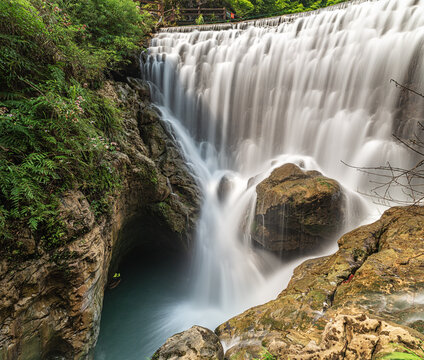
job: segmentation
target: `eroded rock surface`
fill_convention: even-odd
[[[277,253],[281,253],[290,251],[315,248],[328,239],[336,235],[342,228],[344,220],[344,197],[341,187],[337,181],[325,177],[317,171],[304,171],[294,164],[286,164],[274,170],[270,176],[259,184],[256,189],[257,195],[254,226],[252,232],[252,239],[266,249]]]
[[[321,337],[319,345],[313,340],[305,347],[293,345],[289,349],[290,359],[297,360],[345,359],[346,360],[369,359],[375,359],[379,356],[393,352],[394,348],[402,346],[414,351],[420,351],[421,340],[420,335],[396,325],[388,323],[379,319],[371,318],[363,314],[354,316],[341,314],[336,316],[332,321],[328,323]],[[276,348],[272,350],[278,353],[279,349]]]
[[[403,352],[402,346],[421,354],[419,346],[424,339],[422,324],[424,285],[424,208],[415,206],[405,208],[397,207],[387,210],[377,222],[361,227],[339,238],[339,250],[333,255],[306,261],[296,269],[288,286],[275,300],[253,308],[219,326],[216,331],[220,338],[227,343],[237,342],[237,351],[228,350],[232,360],[252,358],[251,344],[260,344],[279,359],[377,359],[385,354],[397,350]]]
[[[111,208],[110,215],[96,218],[83,194],[77,190],[65,193],[60,204],[60,212],[64,226],[63,242],[68,243],[53,250],[43,248],[42,244],[37,244],[30,233],[22,233],[21,239],[28,259],[18,264],[1,258],[0,265],[0,360],[54,359],[86,359],[98,336],[104,289],[108,281],[108,272],[111,261],[120,252],[138,244],[122,244],[118,235],[125,224],[137,215],[147,232],[138,238],[142,241],[167,241],[166,246],[178,248],[189,248],[200,200],[199,192],[194,179],[190,175],[184,160],[170,133],[161,122],[155,109],[150,105],[148,85],[136,79],[128,79],[127,83],[107,82],[100,93],[121,106],[123,119],[123,141],[117,145],[117,150],[109,153],[106,161],[119,172],[122,182],[120,189],[108,197]],[[164,236],[144,239],[152,228],[159,229]]]
[[[194,326],[191,328],[183,332],[176,334],[169,338],[161,348],[153,355],[152,360],[222,360],[224,359],[223,349],[219,339],[211,330],[198,326]]]

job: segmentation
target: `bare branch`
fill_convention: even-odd
[[[407,169],[393,166],[388,162],[387,164],[373,167],[360,167],[351,165],[341,161],[344,165],[357,170],[371,177],[370,183],[374,187],[367,193],[357,191],[363,195],[372,198],[375,203],[382,204],[387,206],[391,204],[406,205],[413,205],[422,204],[424,200],[424,150],[424,141],[415,131],[409,139],[403,139],[393,133],[394,139],[409,150],[421,158],[412,167]],[[396,87],[410,92],[424,99],[424,95],[399,83],[395,79],[389,81],[394,83]],[[418,130],[424,131],[424,126],[422,122],[417,122]],[[391,195],[394,188],[397,191],[398,197]]]
[[[409,91],[415,94],[424,98],[424,95],[422,94],[399,83],[396,80],[392,79],[389,81],[394,83],[396,87]]]

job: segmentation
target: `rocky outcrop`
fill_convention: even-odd
[[[224,356],[223,349],[219,339],[211,330],[198,326],[195,326],[183,332],[176,334],[169,338],[161,348],[153,355],[152,360],[175,360],[179,359],[184,360],[223,360]]]
[[[62,241],[66,242],[72,238],[76,238],[83,235],[92,229],[95,223],[95,217],[85,196],[79,191],[75,190],[64,193],[61,199],[61,202],[59,206],[59,211],[66,233],[62,239]]]
[[[64,226],[62,240],[64,244],[51,251],[35,243],[29,234],[22,234],[22,241],[30,257],[18,264],[3,258],[0,262],[0,360],[49,359],[53,358],[70,359],[86,359],[98,336],[104,289],[108,281],[108,272],[112,261],[136,244],[124,244],[119,234],[129,220],[137,217],[142,231],[137,240],[141,242],[165,242],[168,247],[189,248],[199,203],[199,192],[169,131],[161,122],[157,113],[149,102],[149,87],[137,79],[128,79],[127,83],[107,82],[101,93],[122,108],[123,132],[122,140],[104,161],[119,172],[122,182],[118,190],[109,196],[110,212],[108,216],[96,217],[83,194],[77,190],[65,193],[60,204],[60,212]],[[147,235],[155,231],[154,236]]]
[[[424,286],[424,208],[414,206],[405,208],[397,207],[387,210],[377,222],[359,228],[339,238],[339,250],[333,255],[306,261],[296,269],[288,286],[275,300],[248,310],[218,327],[216,331],[221,340],[227,343],[237,343],[235,348],[228,350],[232,360],[251,358],[256,356],[258,346],[264,346],[271,354],[282,359],[377,359],[385,354],[397,351],[404,352],[406,348],[422,355],[420,347],[424,339],[422,322]]]
[[[286,164],[274,170],[269,177],[256,186],[257,200],[254,223],[252,231],[252,239],[266,249],[280,254],[295,250],[314,249],[328,239],[335,236],[342,229],[344,218],[344,196],[340,185],[334,180],[325,177],[317,171],[304,171],[294,164]]]
[[[361,314],[363,315],[337,315],[325,328],[318,345],[314,342],[310,342],[307,346],[292,346],[290,350],[291,355],[289,359],[298,360],[343,359],[349,360],[366,359],[375,359],[386,354],[392,353],[396,347],[402,349],[403,346],[413,351],[420,351],[421,341],[421,336],[402,327],[377,319]]]
[[[200,205],[200,193],[198,188],[177,145],[175,141],[170,127],[160,120],[160,116],[155,107],[150,103],[146,97],[149,92],[148,85],[138,79],[129,79],[128,84],[117,84],[118,101],[124,109],[133,109],[125,116],[127,145],[124,149],[131,162],[137,163],[136,174],[140,183],[149,185],[150,191],[144,192],[143,201],[145,212],[143,216],[149,218],[146,224],[157,223],[162,228],[171,229],[173,236],[183,242],[185,247],[189,249],[191,239],[190,234],[195,225],[196,215]]]
[[[219,201],[224,202],[227,198],[234,186],[232,179],[227,175],[224,175],[220,180],[217,190],[217,196],[219,200]]]

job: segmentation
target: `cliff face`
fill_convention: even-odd
[[[107,82],[101,91],[102,95],[118,103],[122,111],[124,133],[118,151],[110,152],[109,164],[119,171],[123,180],[119,190],[110,195],[111,210],[109,215],[97,219],[82,193],[76,190],[64,194],[60,207],[67,238],[72,239],[67,245],[50,252],[37,247],[29,235],[23,234],[21,240],[33,259],[17,264],[4,259],[0,262],[0,360],[48,359],[57,356],[66,359],[82,359],[87,357],[98,336],[104,290],[110,276],[108,272],[111,262],[119,262],[119,257],[131,248],[140,244],[123,243],[120,231],[131,219],[138,222],[140,227],[146,231],[136,240],[146,244],[155,242],[189,250],[200,199],[199,191],[169,131],[161,122],[157,113],[149,102],[149,87],[139,80],[129,78],[126,83]]]

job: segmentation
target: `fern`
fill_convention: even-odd
[[[107,199],[120,185],[119,175],[109,166],[107,153],[114,150],[110,143],[119,141],[121,130],[120,114],[116,104],[99,96],[95,91],[108,71],[118,69],[134,49],[137,49],[143,34],[149,31],[149,16],[139,12],[133,0],[104,0],[104,7],[97,7],[97,1],[59,0],[55,3],[38,0],[2,0],[0,4],[0,205],[0,251],[13,255],[19,248],[17,239],[19,231],[26,226],[38,243],[49,249],[61,244],[65,232],[58,215],[58,205],[63,192],[70,189],[77,189],[83,192],[97,215],[107,214],[109,207]],[[121,21],[110,21],[110,16]]]

